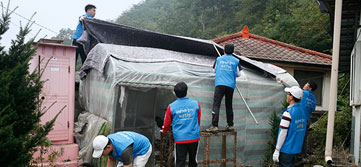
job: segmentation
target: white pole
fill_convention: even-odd
[[[335,5],[334,31],[333,36],[333,43],[332,64],[331,77],[330,94],[328,110],[329,110],[328,115],[328,121],[327,128],[326,141],[325,156],[325,160],[328,164],[332,162],[332,151],[333,137],[334,125],[335,113],[337,102],[337,96],[338,74],[339,57],[340,37],[341,22],[342,6],[342,0],[336,0]]]
[[[353,111],[355,118],[355,128],[354,145],[354,160],[356,165],[358,165],[359,161],[359,155],[360,139],[360,119],[361,113],[360,115],[361,110],[360,112],[361,107],[358,106],[358,107],[353,106],[352,109],[353,107]]]
[[[258,122],[255,117],[248,105],[243,96],[241,92],[237,86],[238,85],[235,86],[238,93],[241,97],[241,98],[245,104],[247,108],[247,109],[256,123],[257,125],[258,123]],[[220,58],[221,56],[221,55],[215,45],[213,45],[219,56]]]

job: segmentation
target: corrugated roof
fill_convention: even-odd
[[[287,62],[292,63],[312,64],[319,65],[323,65],[330,66],[332,63],[332,56],[330,55],[311,50],[285,43],[260,36],[249,33],[249,29],[246,25],[243,30],[237,33],[224,36],[211,40],[221,45],[225,45],[225,43],[233,43],[235,46],[235,51],[240,51],[241,55],[245,56],[249,58],[269,60],[287,63]]]

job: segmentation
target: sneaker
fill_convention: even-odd
[[[234,126],[231,126],[227,125],[225,130],[228,131],[234,131]]]
[[[218,131],[218,127],[216,126],[211,125],[210,128],[206,129],[207,132],[213,132]]]

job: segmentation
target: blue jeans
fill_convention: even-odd
[[[298,154],[288,154],[280,152],[279,161],[279,167],[294,167],[296,162],[296,159]]]

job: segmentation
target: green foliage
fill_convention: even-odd
[[[276,166],[272,159],[273,153],[276,147],[276,144],[279,130],[280,122],[280,116],[278,111],[278,113],[274,111],[273,112],[270,118],[269,122],[270,128],[271,126],[270,132],[270,136],[268,144],[267,142],[267,147],[264,154],[263,161],[263,166],[269,167]],[[283,105],[283,109],[286,109],[288,105],[288,104],[285,97],[285,99],[282,104]]]
[[[36,151],[36,147],[48,141],[45,136],[48,134],[52,127],[56,118],[44,125],[39,125],[40,117],[44,114],[40,109],[41,99],[38,98],[42,87],[43,81],[40,80],[41,74],[37,73],[38,72],[29,73],[29,61],[36,52],[37,46],[33,44],[34,38],[26,42],[25,37],[30,31],[30,29],[32,22],[29,22],[25,27],[21,27],[18,35],[15,40],[12,40],[11,45],[8,51],[4,51],[4,46],[0,47],[0,88],[1,92],[0,97],[0,162],[1,166],[9,166],[13,167],[22,166],[28,166],[32,158],[32,154]],[[0,22],[0,37],[9,29],[10,17],[12,11],[9,11],[8,8],[3,8],[3,13]]]
[[[320,13],[319,7],[316,1],[302,0],[273,0],[269,2],[262,20],[261,23],[255,26],[253,30],[251,26],[251,32],[273,39],[305,48],[322,52],[330,53],[332,40],[329,30],[330,30],[329,15]]]
[[[55,165],[54,164],[56,159],[64,154],[64,148],[62,148],[61,146],[60,151],[58,151],[51,147],[51,142],[50,140],[46,140],[48,141],[44,143],[40,146],[40,156],[35,159],[31,162],[31,166],[37,166],[42,165],[43,162],[48,162],[50,167],[57,166]],[[47,154],[47,159],[43,156]]]
[[[207,39],[212,39],[221,36],[241,31],[246,24],[251,29],[251,33],[267,37],[272,39],[322,52],[330,53],[332,39],[330,33],[330,26],[328,14],[322,14],[316,1],[304,0],[229,0],[181,0],[146,0],[124,13],[116,19],[116,23],[154,31],[176,35]]]
[[[349,74],[340,74],[339,79],[338,89],[339,94],[337,102],[337,110],[335,114],[334,130],[333,145],[335,147],[340,147],[344,149],[344,150],[348,150],[350,145],[351,137],[352,110],[349,104]],[[311,126],[312,130],[310,132],[310,136],[313,144],[309,147],[313,149],[311,150],[316,158],[312,161],[317,162],[322,162],[325,149],[326,137],[327,127],[328,115],[325,115],[312,125]],[[337,157],[338,152],[335,152]]]
[[[107,163],[108,157],[102,156],[101,158],[93,159],[92,158],[91,166],[107,166]],[[108,136],[110,134],[111,130],[111,128],[109,124],[105,123],[103,123],[97,135],[103,135]]]
[[[160,0],[148,0],[143,3],[136,5],[132,6],[134,7],[128,11],[124,12],[121,17],[118,17],[115,22],[121,24],[127,25],[144,29],[159,31],[160,29],[159,25],[166,15],[174,6],[174,2],[177,2],[174,0],[166,0],[168,1]]]
[[[62,40],[63,40],[63,44],[68,45],[72,45],[72,36],[74,32],[74,30],[69,29],[71,28],[64,29],[66,28],[62,28],[59,32],[60,33],[56,36],[51,38],[51,39]]]
[[[268,142],[266,150],[264,154],[263,162],[264,162],[263,166],[273,166],[274,164],[272,158],[273,152],[274,152],[277,140],[278,133],[279,129],[280,122],[280,118],[279,114],[277,114],[274,110],[270,118],[269,125],[271,126],[269,142]]]

